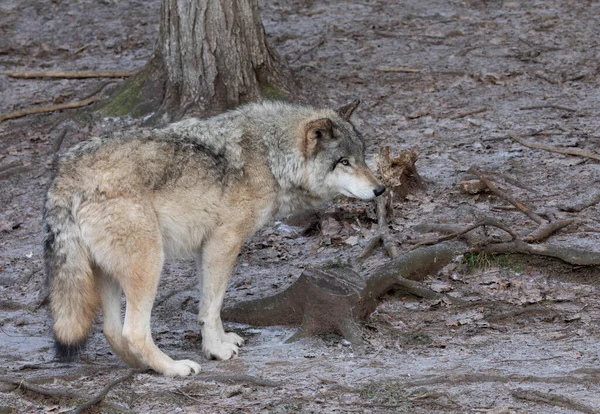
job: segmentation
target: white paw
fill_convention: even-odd
[[[244,339],[240,336],[233,332],[226,332],[228,333],[224,333],[223,337],[221,338],[223,342],[229,343],[238,346],[238,347],[243,345],[244,343]]]
[[[173,363],[163,374],[167,376],[179,376],[184,377],[200,373],[201,369],[200,365],[194,361],[188,360],[178,360]]]
[[[220,341],[216,341],[211,343],[207,343],[203,348],[203,352],[204,352],[207,358],[211,359],[224,360],[228,360],[232,358],[237,357],[239,350],[238,346],[231,343]]]

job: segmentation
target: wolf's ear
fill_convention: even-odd
[[[349,121],[350,118],[352,114],[357,107],[360,103],[360,99],[357,99],[337,109],[337,113],[339,114],[341,118],[347,121]]]
[[[319,140],[328,139],[333,138],[333,122],[328,118],[321,118],[309,122],[304,126],[303,147],[303,152],[306,157],[313,152]]]

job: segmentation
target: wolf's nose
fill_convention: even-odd
[[[376,197],[379,196],[385,192],[386,188],[384,185],[381,185],[379,186],[373,190]]]

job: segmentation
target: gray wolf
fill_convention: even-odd
[[[316,206],[341,194],[366,200],[379,196],[385,189],[365,164],[363,138],[349,120],[358,100],[335,110],[266,101],[247,105],[207,120],[187,119],[159,129],[137,130],[92,138],[73,147],[59,160],[56,176],[48,189],[44,217],[44,252],[57,356],[65,361],[73,359],[85,342],[99,307],[103,310],[105,336],[114,352],[131,367],[148,367],[167,376],[185,376],[199,372],[200,364],[189,360],[173,360],[156,346],[151,336],[150,316],[164,259],[171,257],[196,257],[201,295],[199,310],[203,352],[207,357],[226,360],[236,356],[244,340],[236,334],[224,332],[220,312],[230,273],[244,240],[274,217],[288,215],[298,210]],[[121,319],[121,299],[123,292],[126,300],[125,317]]]

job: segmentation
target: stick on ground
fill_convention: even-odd
[[[116,386],[130,379],[134,375],[148,370],[144,368],[142,369],[133,369],[129,371],[126,375],[119,377],[108,384],[103,388],[101,392],[88,401],[76,407],[73,411],[75,414],[79,414],[85,410],[92,407],[97,404],[103,401],[107,394]]]
[[[4,74],[10,77],[15,78],[25,79],[48,78],[71,79],[100,78],[118,78],[129,77],[137,73],[137,71],[41,71],[23,72],[5,71]]]
[[[574,149],[560,148],[542,144],[527,141],[516,135],[515,133],[509,132],[509,137],[522,145],[530,148],[539,149],[562,154],[567,155],[579,156],[589,158],[600,162],[600,154],[592,153],[594,152],[578,149]]]
[[[26,109],[18,111],[13,112],[5,115],[0,115],[0,123],[7,120],[19,118],[29,115],[34,114],[57,111],[67,109],[71,109],[86,106],[98,101],[101,97],[92,97],[80,101],[76,101],[63,104],[52,105]]]
[[[527,401],[546,404],[552,406],[564,408],[590,414],[599,414],[600,410],[563,396],[555,394],[545,393],[534,390],[528,390],[519,389],[511,391],[511,395],[515,398]]]
[[[474,174],[493,192],[499,197],[504,200],[508,202],[524,213],[534,221],[539,224],[543,224],[547,223],[547,221],[535,213],[521,202],[515,199],[511,196],[501,191],[493,182],[483,175],[483,173],[475,166],[471,166],[468,171],[469,172]]]

